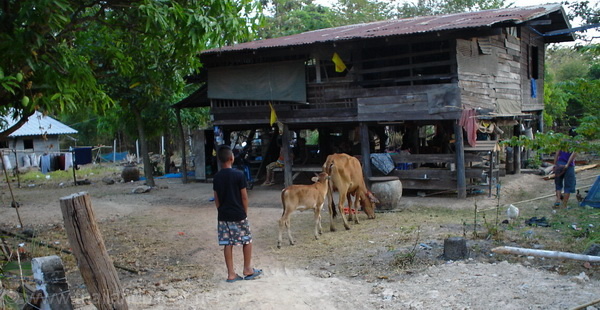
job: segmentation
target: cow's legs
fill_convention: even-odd
[[[291,233],[291,229],[290,216],[288,216],[286,222],[285,220],[285,224],[287,228],[290,245],[294,245],[295,243],[294,239],[293,238]]]
[[[320,221],[321,219],[320,212],[319,210],[315,208],[314,213],[315,228],[314,231],[315,240],[318,240],[319,238],[319,234],[321,234]]]
[[[334,216],[333,218],[334,210],[335,206],[333,200],[333,195],[330,190],[327,195],[328,199],[328,207],[330,218],[330,230],[331,232],[335,232],[336,230],[334,222]]]
[[[288,236],[290,244],[290,245],[294,245],[294,241],[292,235],[291,236],[290,219],[290,214],[285,213],[279,221],[279,231],[277,247],[281,249],[282,237],[282,232],[284,228],[284,226],[287,227]]]
[[[358,211],[360,204],[359,200],[360,200],[358,195],[354,195],[354,200],[352,204],[353,206],[352,213],[353,211],[354,223],[356,224],[360,224],[359,222]]]
[[[344,207],[345,201],[347,197],[347,192],[340,190],[339,193],[339,197],[340,197],[338,205],[338,209],[343,220],[344,226],[346,230],[350,230],[350,226],[349,226],[348,222],[344,213]]]
[[[278,237],[277,248],[281,248],[282,238],[282,234],[283,226],[285,225],[285,221],[283,217],[278,221],[279,226],[278,233]]]

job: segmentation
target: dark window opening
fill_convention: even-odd
[[[531,78],[538,79],[539,77],[539,52],[538,47],[534,46],[531,46],[531,67],[530,65],[531,70],[530,74]]]
[[[0,148],[9,148],[9,144],[7,140],[1,140],[0,143]]]
[[[33,139],[24,139],[23,141],[24,149],[33,149],[34,147],[34,143]]]

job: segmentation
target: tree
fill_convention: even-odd
[[[328,28],[334,26],[334,15],[330,8],[318,4],[314,4],[312,0],[262,0],[261,3],[265,12],[265,19],[262,27],[258,30],[258,36],[265,39],[290,35],[318,29]]]
[[[403,18],[419,16],[424,16],[457,13],[510,7],[514,3],[507,3],[503,0],[452,0],[448,1],[442,0],[418,0],[415,2],[405,2],[397,7],[398,17]]]
[[[339,0],[333,6],[336,16],[336,26],[371,22],[390,19],[394,17],[392,5],[389,2],[377,0],[372,1],[366,0]]]
[[[0,65],[0,112],[10,112],[25,117],[36,109],[47,111],[73,111],[79,108],[87,108],[96,111],[118,105],[122,110],[135,116],[143,154],[147,156],[144,123],[142,112],[147,106],[163,104],[175,93],[180,92],[185,84],[183,77],[197,72],[201,63],[197,54],[200,50],[247,39],[258,25],[257,3],[251,0],[212,0],[204,1],[182,0],[166,0],[162,1],[144,0],[130,1],[116,0],[83,2],[74,0],[57,0],[33,1],[5,0],[0,12],[0,52],[3,56]],[[145,157],[144,162],[147,176],[150,168],[149,161]],[[6,136],[15,128],[2,132]],[[150,172],[149,185],[153,185]]]

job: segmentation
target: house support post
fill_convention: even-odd
[[[464,147],[463,132],[462,128],[456,121],[454,124],[456,159],[456,168],[457,188],[458,198],[462,199],[466,198],[466,173],[465,166]]]
[[[179,108],[177,109],[176,110],[176,115],[178,127],[180,135],[181,148],[181,155],[182,159],[181,166],[182,183],[184,184],[188,183],[187,172],[187,168],[186,147],[186,143],[185,134],[182,122],[181,115],[181,109]]]
[[[285,187],[291,186],[293,182],[292,173],[292,167],[293,163],[291,151],[290,147],[291,135],[288,125],[284,124],[283,125],[282,147],[284,155],[284,183]]]
[[[369,130],[367,124],[362,121],[359,126],[360,133],[361,149],[363,169],[363,175],[365,179],[365,183],[368,184],[368,180],[372,175],[370,159],[370,147]]]
[[[521,157],[522,147],[520,146],[515,146],[514,149],[514,174],[520,174],[521,172],[521,165],[522,165],[521,161]],[[519,137],[521,136],[520,124],[514,126],[514,136]]]

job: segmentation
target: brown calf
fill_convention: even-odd
[[[315,239],[317,239],[322,232],[321,221],[321,211],[327,194],[329,177],[327,173],[322,172],[312,179],[316,183],[309,185],[292,185],[284,189],[281,196],[283,207],[283,213],[279,223],[279,233],[277,247],[280,248],[282,240],[282,231],[285,225],[287,228],[290,245],[294,245],[294,241],[291,234],[290,223],[290,217],[293,212],[297,210],[302,211],[313,209],[315,222]]]

